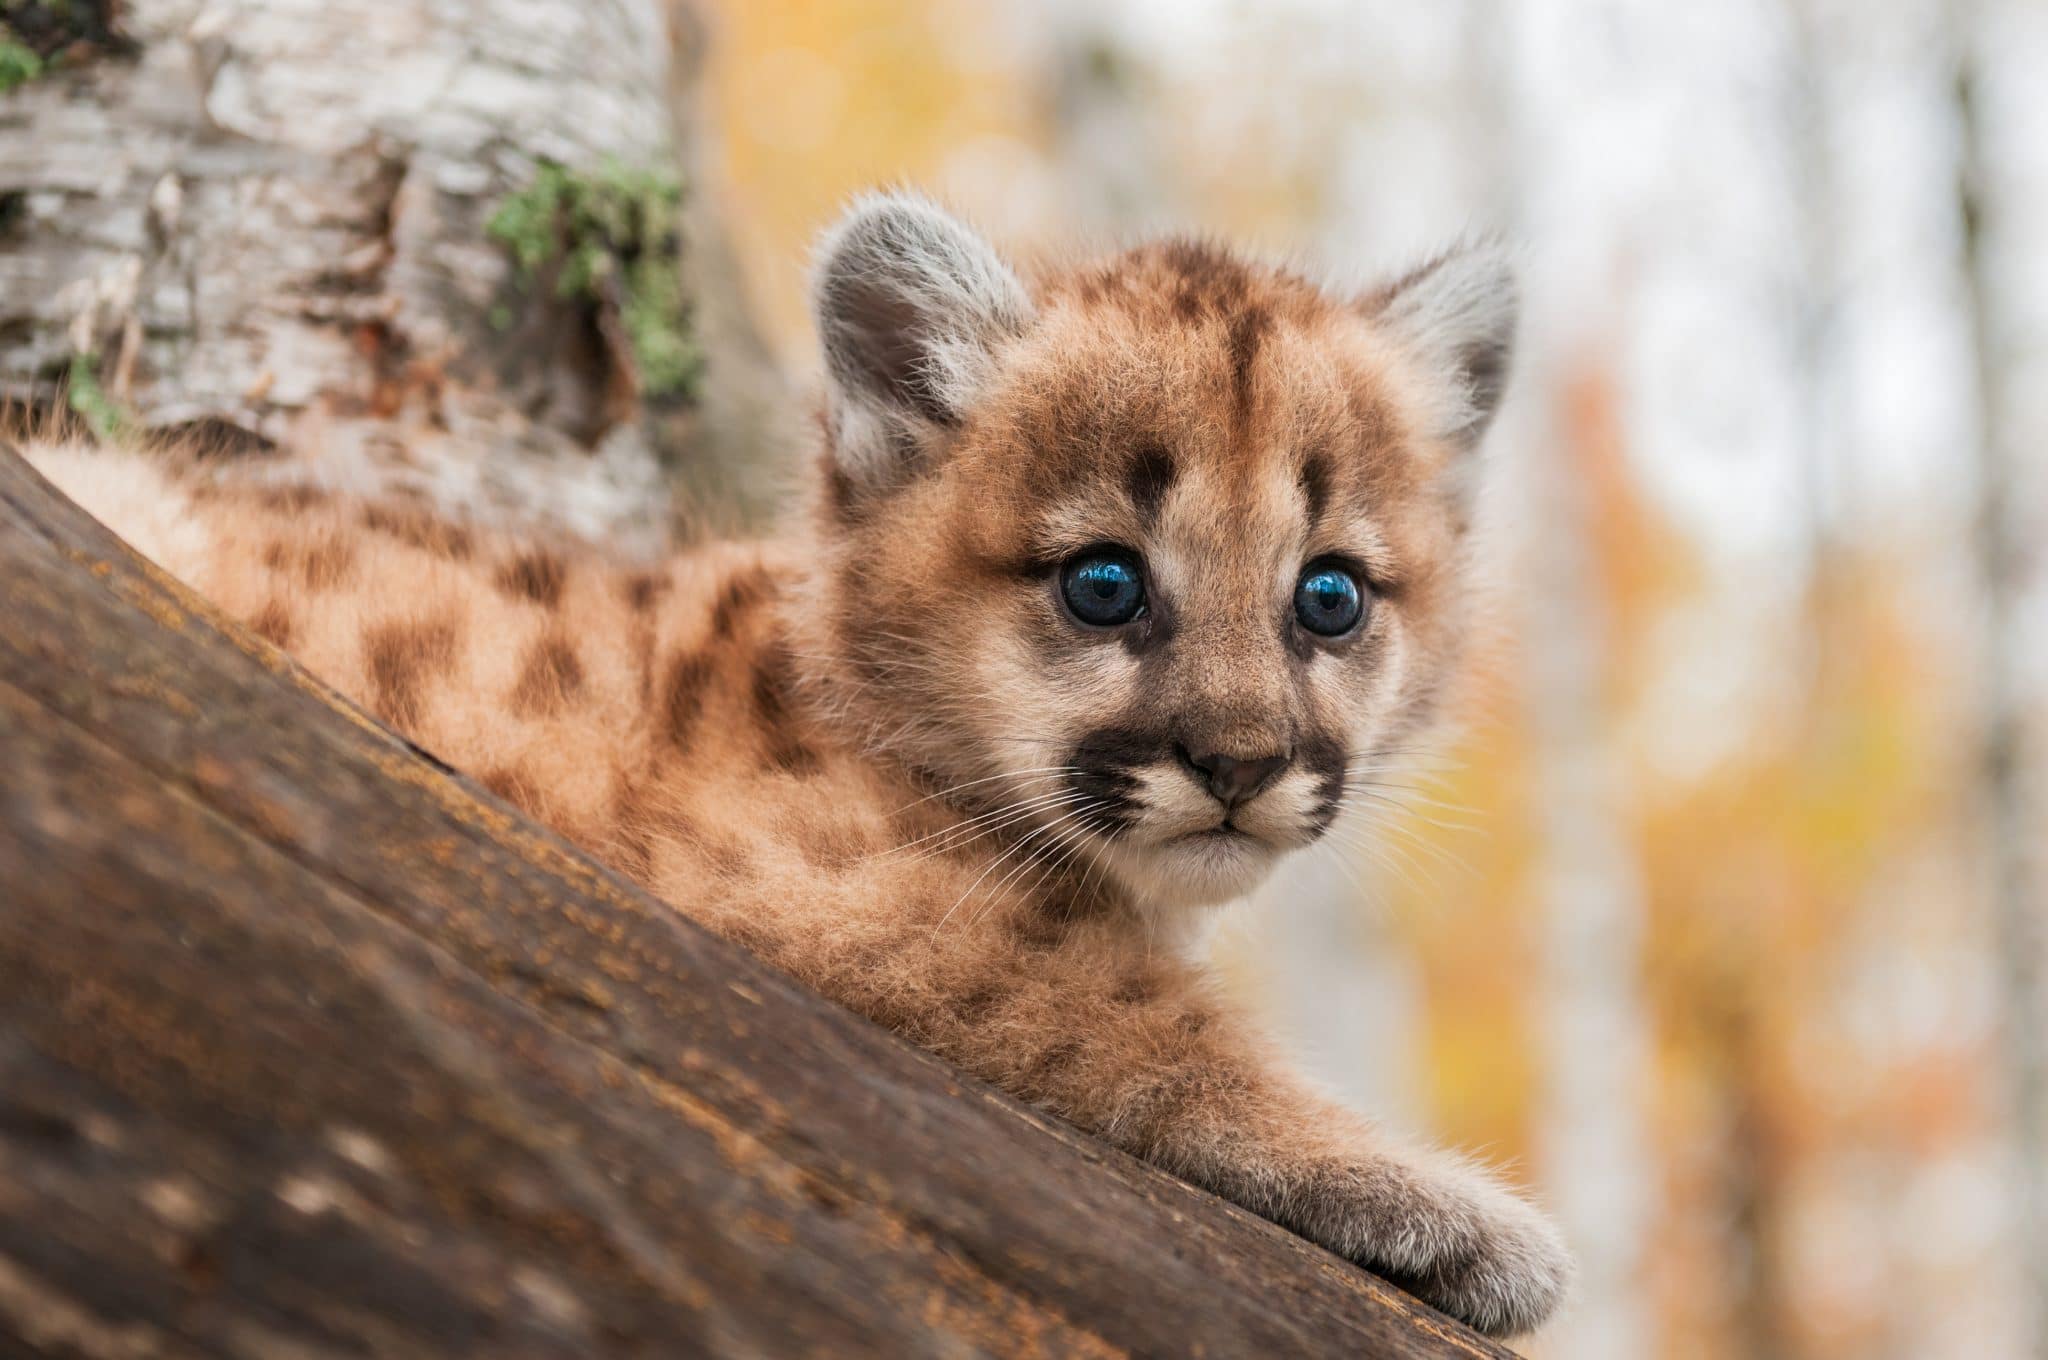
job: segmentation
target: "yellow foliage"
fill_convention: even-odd
[[[801,264],[814,237],[857,191],[890,183],[941,184],[953,158],[980,143],[1030,142],[1041,135],[1026,79],[1008,60],[1016,44],[1004,40],[997,11],[952,0],[717,0],[708,6],[716,57],[709,68],[712,114],[719,128],[724,161],[714,178],[744,233],[736,243],[769,330],[794,354],[807,334]]]

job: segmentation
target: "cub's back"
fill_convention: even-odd
[[[629,870],[636,869],[637,820],[655,814],[641,806],[672,763],[687,762],[703,782],[745,752],[789,746],[801,738],[762,731],[763,718],[793,721],[784,704],[769,713],[729,700],[748,686],[721,681],[756,668],[767,640],[755,610],[787,550],[769,544],[716,544],[648,563],[621,563],[570,539],[525,539],[440,515],[414,499],[341,496],[305,480],[263,482],[209,475],[197,467],[118,448],[44,444],[25,449],[30,462],[88,511],[238,621],[416,743]]]

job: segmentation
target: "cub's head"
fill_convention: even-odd
[[[890,196],[862,202],[825,240],[814,291],[830,386],[818,513],[823,552],[808,613],[835,668],[827,683],[865,740],[995,826],[1028,835],[1045,859],[1094,864],[1148,905],[1212,902],[1243,894],[1287,851],[1320,838],[1391,752],[1411,739],[1442,688],[1458,632],[1458,572],[1476,448],[1503,392],[1517,304],[1504,259],[1487,249],[1457,249],[1365,295],[1342,295],[1195,240],[1161,240],[1086,266],[1025,278],[973,232],[925,200]]]

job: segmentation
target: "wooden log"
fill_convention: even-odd
[[[227,623],[0,451],[0,1355],[327,1357],[349,1355],[1230,1355],[1503,1356],[1509,1353],[1312,1245],[1033,1112],[801,988],[686,920],[357,712],[274,650]]]

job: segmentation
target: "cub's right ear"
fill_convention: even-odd
[[[827,369],[834,456],[844,481],[860,496],[885,492],[918,473],[993,374],[998,350],[1027,327],[1033,312],[1030,296],[1012,270],[982,238],[927,199],[902,193],[864,198],[823,238],[813,285],[813,302]]]
[[[1494,241],[1464,241],[1375,291],[1365,299],[1365,312],[1417,360],[1430,386],[1431,424],[1459,453],[1470,453],[1478,444],[1495,416],[1506,389],[1519,313],[1519,293],[1510,252]]]

